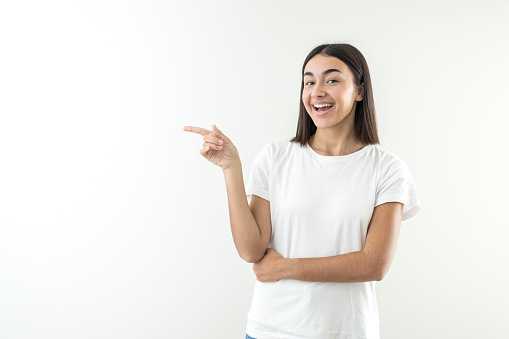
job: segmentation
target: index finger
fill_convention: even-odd
[[[206,129],[194,126],[184,126],[183,129],[185,131],[192,132],[203,135],[203,136],[207,135],[212,132]]]

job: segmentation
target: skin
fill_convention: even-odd
[[[211,130],[195,126],[184,126],[183,131],[199,134],[203,136],[203,147],[199,152],[203,157],[217,166],[221,167],[223,171],[231,168],[235,163],[240,161],[238,150],[230,139],[219,130],[216,125],[213,124]]]

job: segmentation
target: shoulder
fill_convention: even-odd
[[[378,171],[380,179],[386,177],[395,175],[400,176],[406,177],[411,176],[410,170],[406,163],[401,157],[390,151],[386,150],[382,148],[378,145],[372,145],[372,156],[375,160],[377,164]]]
[[[403,159],[399,156],[390,151],[384,149],[378,145],[370,145],[371,149],[370,150],[370,157],[377,162],[383,167],[389,166],[393,165],[400,166],[406,165]]]

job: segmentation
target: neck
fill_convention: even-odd
[[[317,129],[316,133],[309,138],[309,146],[319,154],[327,156],[341,156],[350,154],[362,149],[365,145],[356,138],[353,130],[349,132],[345,133],[328,128],[329,129]]]

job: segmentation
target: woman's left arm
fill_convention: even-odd
[[[282,279],[292,279],[306,281],[329,282],[352,282],[381,281],[385,276],[389,269],[396,251],[402,217],[403,204],[398,202],[388,202],[375,207],[368,229],[364,248],[358,251],[330,257],[286,259],[270,248],[261,260],[253,264],[253,269],[258,280],[262,282],[270,282]]]

